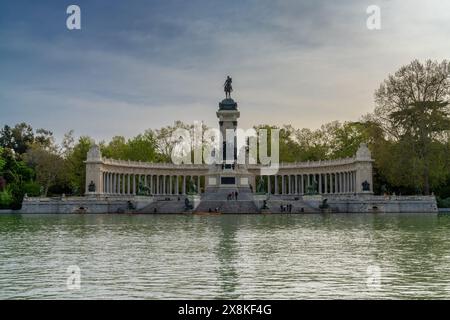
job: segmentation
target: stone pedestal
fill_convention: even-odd
[[[185,197],[189,200],[189,203],[193,206],[192,210],[195,210],[197,208],[201,201],[201,196],[198,194],[189,194]]]
[[[260,208],[262,212],[263,211],[264,201],[267,201],[268,199],[268,195],[266,194],[255,194],[254,193],[253,198],[254,203],[259,210]]]

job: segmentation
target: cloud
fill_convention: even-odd
[[[19,4],[10,0],[0,15],[0,71],[0,125],[26,121],[34,126],[52,128],[58,136],[72,128],[79,134],[88,134],[98,139],[106,139],[117,134],[129,136],[179,120],[187,121],[204,120],[215,126],[215,110],[223,94],[221,86],[226,75],[233,75],[234,95],[241,109],[241,125],[247,127],[261,123],[284,124],[314,128],[333,120],[355,120],[373,109],[373,92],[387,75],[415,58],[445,59],[450,51],[449,30],[450,5],[445,1],[378,1],[382,11],[382,31],[366,30],[366,8],[372,1],[226,1],[136,1],[132,2],[112,1],[106,11],[98,1],[79,1],[82,12],[82,30],[76,33],[65,30],[65,8],[52,2],[27,2]]]

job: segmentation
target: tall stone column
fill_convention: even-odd
[[[349,172],[346,172],[346,193],[349,193],[350,191],[350,185]]]
[[[337,192],[337,184],[336,173],[334,173],[336,172],[332,173],[332,180],[333,188],[332,186],[333,192],[331,193],[336,194]]]
[[[355,174],[353,170],[352,173],[352,193],[355,193]]]
[[[278,175],[274,175],[274,181],[275,179],[274,183],[275,181],[274,188],[274,194],[277,195],[278,193]]]
[[[273,176],[269,175],[266,177],[268,177],[267,192],[269,194],[273,193],[270,191],[272,190],[271,183],[271,177]]]
[[[303,184],[304,180],[303,175],[302,173],[300,176],[300,194],[302,194],[303,196],[304,192],[304,188]]]
[[[186,177],[187,176],[183,175],[182,186],[182,194],[185,195],[186,195]]]
[[[161,194],[165,195],[166,193],[166,175],[162,175],[162,190]]]
[[[346,193],[346,185],[345,176],[345,172],[343,172],[341,173],[342,179],[342,193],[346,194],[344,193]]]
[[[322,175],[323,174],[319,173],[318,189],[318,193],[320,194],[324,193],[322,191]]]

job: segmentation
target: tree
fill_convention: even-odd
[[[34,143],[36,143],[40,145],[44,148],[51,149],[49,148],[55,147],[53,134],[51,131],[44,129],[36,129],[36,134],[34,139]]]
[[[37,182],[43,186],[43,194],[47,196],[50,187],[57,183],[63,183],[67,182],[67,174],[65,160],[59,155],[42,147],[41,145],[36,143],[36,144],[31,145],[29,149],[24,156],[24,159],[29,166],[35,169]]]
[[[68,135],[66,141],[64,149],[66,157],[66,163],[68,171],[68,175],[69,183],[71,187],[74,194],[83,195],[85,192],[85,188],[86,170],[84,161],[86,161],[87,153],[93,144],[93,140],[87,136],[83,136],[79,138],[77,143],[73,146],[71,146],[71,139]]]
[[[422,180],[419,184],[425,194],[430,194],[430,177],[435,175],[429,171],[432,170],[431,163],[433,155],[430,148],[434,142],[442,142],[443,133],[450,128],[450,111],[448,101],[450,94],[450,64],[445,60],[440,63],[428,60],[423,64],[415,60],[408,65],[402,67],[393,75],[389,75],[388,79],[383,82],[375,94],[376,107],[373,119],[378,122],[390,139],[401,142],[400,146],[404,146],[404,151],[413,152],[413,158],[417,159],[415,169],[421,172]]]
[[[14,128],[12,128],[6,125],[4,127],[0,132],[0,146],[14,150],[16,153],[21,154],[25,153],[28,148],[34,141],[34,135],[33,130],[31,126],[25,123],[19,123],[21,124],[16,124]]]

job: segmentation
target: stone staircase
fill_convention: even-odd
[[[199,205],[194,212],[209,212],[209,210],[214,211],[216,207],[219,212],[224,214],[243,213],[259,213],[259,211],[252,200],[202,200]]]
[[[209,212],[209,210],[213,211],[217,208],[220,213],[259,213],[258,209],[255,205],[253,199],[253,195],[249,188],[231,188],[211,189],[202,195],[201,202],[194,212]],[[238,193],[238,200],[232,199],[227,201],[227,195],[235,191],[239,192]]]
[[[181,197],[180,200],[172,198],[170,201],[162,200],[158,200],[153,202],[146,206],[141,209],[135,211],[135,213],[141,214],[162,213],[181,213],[185,212],[185,208],[184,199],[185,198]]]

